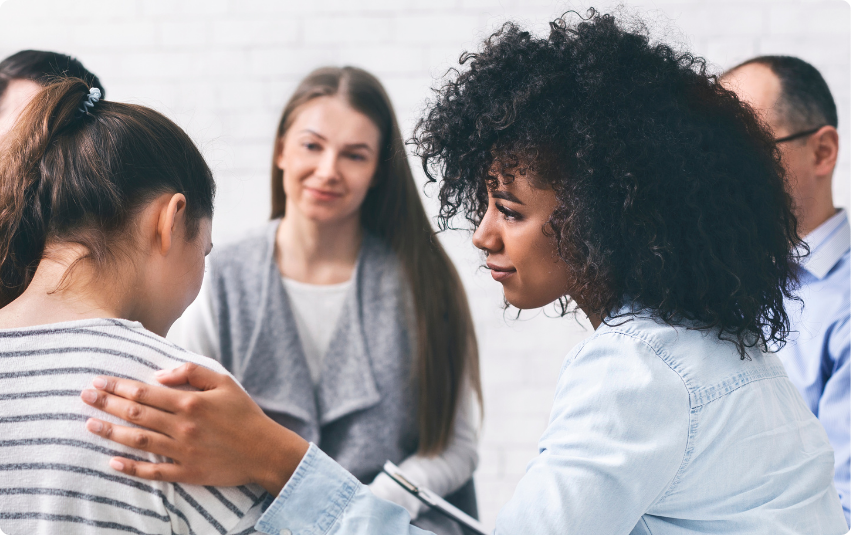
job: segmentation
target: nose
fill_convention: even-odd
[[[482,220],[479,224],[474,233],[472,239],[473,245],[488,254],[492,254],[500,251],[503,247],[503,243],[499,232],[500,228],[496,214],[496,210],[491,206],[489,206]]]
[[[315,174],[319,177],[327,181],[331,181],[338,180],[340,177],[338,165],[338,160],[339,160],[337,152],[333,150],[325,150],[322,155],[315,170]]]

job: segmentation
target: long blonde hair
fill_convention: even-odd
[[[380,157],[374,184],[367,195],[361,208],[361,225],[384,241],[399,258],[411,290],[416,313],[417,355],[415,368],[419,391],[418,410],[419,452],[433,455],[445,449],[451,435],[455,415],[466,377],[481,404],[482,399],[476,338],[466,296],[456,270],[437,239],[422,205],[406,155],[402,136],[388,96],[378,80],[364,70],[352,67],[332,68],[316,69],[301,82],[285,107],[277,130],[271,177],[272,197],[272,219],[282,217],[285,212],[286,197],[283,187],[283,172],[276,164],[281,148],[280,141],[292,123],[299,108],[312,99],[324,96],[341,96],[354,109],[369,117],[381,131]]]

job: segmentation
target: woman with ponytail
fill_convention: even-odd
[[[116,476],[106,465],[116,455],[162,463],[166,457],[111,443],[86,431],[81,424],[91,416],[106,417],[79,398],[96,371],[154,384],[156,371],[189,362],[223,372],[220,364],[181,349],[162,338],[197,293],[203,276],[205,255],[211,249],[210,233],[215,185],[210,171],[193,142],[177,125],[158,113],[144,107],[100,100],[100,91],[73,77],[44,88],[28,106],[0,147],[0,400],[0,527],[8,533],[134,533],[138,534],[251,533],[266,494],[257,485],[219,488],[146,481],[130,476]],[[132,411],[110,421],[131,423],[141,414]],[[257,409],[254,418],[267,418]],[[137,446],[152,446],[142,439]]]

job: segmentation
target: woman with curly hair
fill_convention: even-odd
[[[507,302],[524,310],[556,301],[577,307],[590,318],[596,332],[568,355],[558,382],[550,423],[540,441],[540,451],[497,520],[496,533],[692,534],[703,533],[844,533],[847,529],[832,481],[833,455],[823,429],[802,402],[771,349],[783,344],[789,328],[783,300],[795,287],[791,268],[799,239],[775,145],[752,111],[708,74],[703,60],[650,41],[643,29],[626,28],[611,16],[594,14],[582,21],[555,20],[547,38],[538,38],[510,23],[488,39],[479,53],[461,56],[466,68],[443,85],[413,139],[429,177],[440,176],[441,224],[446,229],[460,218],[476,228],[472,242],[485,252],[493,277],[503,284]],[[403,510],[379,500],[321,452],[281,430],[250,428],[243,433],[264,444],[254,452],[241,447],[245,481],[261,481],[278,498],[256,526],[263,533],[414,533]],[[146,410],[192,396],[200,407],[219,407],[215,395],[238,396],[237,387],[216,376],[189,368],[166,377],[166,384],[203,383],[214,393],[174,393],[143,387]],[[182,479],[200,443],[180,433],[163,453],[177,460],[174,468],[122,460],[124,473]],[[132,384],[111,378],[97,397],[125,408]],[[172,410],[168,422],[204,424],[220,443],[213,420]],[[152,411],[151,426],[160,428],[161,411]],[[219,482],[218,475],[206,473],[203,483]],[[112,439],[128,440],[116,427]]]

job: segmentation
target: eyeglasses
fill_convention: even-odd
[[[794,140],[805,137],[811,135],[815,133],[826,125],[824,125],[808,130],[789,135],[781,138],[775,139],[776,144],[782,143]]]

